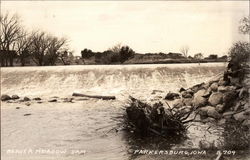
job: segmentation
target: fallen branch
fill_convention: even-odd
[[[184,124],[190,121],[183,121],[185,120],[189,117],[192,111],[192,110],[189,111],[177,110],[175,114],[173,114],[172,109],[167,102],[168,109],[164,108],[163,104],[161,102],[153,104],[152,106],[148,104],[134,98],[130,96],[130,98],[129,105],[126,106],[126,110],[125,123],[129,125],[127,126],[143,136],[149,136],[151,135],[165,137],[172,135],[184,135],[186,131],[186,126],[188,126]]]
[[[84,97],[93,98],[101,99],[106,100],[113,100],[117,98],[114,96],[105,96],[93,95],[89,95],[77,93],[73,93],[72,96]]]

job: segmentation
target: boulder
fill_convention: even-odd
[[[204,106],[207,104],[207,99],[202,96],[204,95],[205,91],[203,88],[202,90],[200,90],[194,94],[194,98],[192,102],[194,104],[192,105],[196,107],[196,108]]]
[[[40,97],[36,97],[34,98],[32,99],[38,101],[42,100]]]
[[[183,101],[182,101],[185,106],[192,106],[192,100],[194,99],[190,98],[184,98]]]
[[[173,107],[176,108],[181,108],[183,105],[183,103],[181,99],[175,99],[173,103]]]
[[[8,95],[4,94],[2,95],[1,96],[1,101],[6,101],[11,99],[12,98]]]
[[[234,90],[230,91],[232,90],[225,92],[223,95],[223,97],[224,109],[228,109],[234,106],[236,97],[237,96],[237,92]]]
[[[210,86],[210,84],[208,83],[206,83],[203,85],[204,89],[208,89]]]
[[[229,90],[229,87],[223,86],[219,86],[218,89],[219,92],[224,93]]]
[[[206,116],[211,117],[217,119],[219,119],[221,116],[216,110],[214,107],[210,106],[208,106],[200,108],[200,111],[199,112],[201,116]]]
[[[207,98],[211,95],[212,91],[211,88],[208,88],[205,92],[203,96],[201,97]]]
[[[30,101],[30,98],[26,97],[25,98],[24,96],[23,101]]]
[[[222,103],[223,98],[223,94],[219,92],[215,92],[211,94],[208,100],[209,103],[213,106],[215,106]]]
[[[218,106],[217,104],[215,108],[218,113],[222,113],[224,109],[224,106],[222,104],[218,104]]]
[[[183,98],[192,98],[193,97],[192,94],[186,91],[183,91],[181,94]]]
[[[212,108],[210,107],[207,112],[207,115],[210,117],[217,119],[219,119],[221,116],[216,110],[213,106]]]
[[[218,125],[224,125],[226,123],[226,119],[223,118],[218,121]]]
[[[250,103],[248,102],[246,103],[245,104],[243,108],[245,109],[249,109],[250,107]]]
[[[246,127],[250,128],[250,120],[249,119],[245,119],[247,120],[244,120],[242,124],[244,126],[248,126]]]
[[[218,83],[214,82],[215,83],[212,83],[210,87],[211,91],[217,91],[218,87]]]
[[[227,119],[233,118],[232,117],[234,113],[233,111],[227,111],[229,112],[224,112],[222,116]]]
[[[195,118],[195,121],[201,121],[201,115],[199,114],[197,114]]]
[[[65,98],[64,97],[63,102],[69,102],[74,103],[72,102],[74,98]]]
[[[208,117],[202,120],[203,123],[211,122],[215,122],[216,121],[215,118],[211,117]]]
[[[202,84],[198,84],[190,88],[194,93],[202,89],[204,89],[203,85],[206,83],[200,83]]]
[[[180,92],[186,91],[187,90],[181,87],[179,91]]]
[[[11,99],[18,99],[21,98],[17,95],[12,95]]]
[[[248,116],[243,113],[245,112],[241,112],[233,115],[234,119],[241,122],[249,118],[248,117]]]
[[[166,101],[167,100],[173,100],[177,98],[180,98],[179,94],[170,92],[165,96]]]
[[[49,102],[57,102],[57,99],[51,99],[49,100],[47,101]]]
[[[233,86],[228,86],[228,90],[233,91],[235,91],[237,87]]]
[[[209,106],[205,106],[207,107],[203,107],[199,109],[199,114],[203,116],[207,115],[205,116],[209,115],[207,114],[208,110],[210,110],[214,108],[215,107]]]

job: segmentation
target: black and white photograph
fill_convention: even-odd
[[[249,1],[219,0],[214,1],[198,0],[191,1],[187,0],[138,0],[132,1],[96,0],[92,1],[88,0],[0,0],[0,60],[1,152],[1,160],[250,160],[250,100],[249,96],[250,86],[250,26]]]

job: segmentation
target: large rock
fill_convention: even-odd
[[[201,114],[199,115],[211,117],[217,119],[219,119],[221,116],[216,110],[214,107],[210,106],[207,106],[205,107],[200,108],[199,112]]]
[[[210,117],[217,119],[219,119],[221,116],[216,110],[213,106],[212,108],[210,107],[207,112],[207,115]]]
[[[218,121],[218,125],[225,125],[226,123],[226,119],[223,118]]]
[[[236,97],[237,96],[237,92],[234,90],[230,91],[229,91],[223,94],[223,101],[225,109],[228,109],[234,106]]]
[[[170,92],[165,96],[166,101],[167,100],[173,100],[177,98],[180,98],[179,94]]]
[[[193,106],[197,107],[195,108],[205,106],[207,103],[207,99],[202,96],[204,95],[205,91],[203,88],[202,90],[200,90],[194,94],[194,98],[192,104],[193,102]]]
[[[18,99],[21,98],[17,95],[12,95],[11,99]]]
[[[244,126],[248,126],[246,127],[250,128],[250,120],[249,119],[245,119],[247,120],[244,120],[242,124]]]
[[[218,83],[215,82],[211,84],[210,89],[213,91],[217,91],[218,87]]]
[[[30,98],[26,97],[25,98],[24,96],[23,101],[30,101]]]
[[[222,104],[218,104],[215,108],[217,112],[222,113],[224,110],[224,106]]]
[[[181,108],[183,105],[183,103],[181,99],[175,99],[173,103],[173,107],[176,108]]]
[[[247,119],[248,119],[248,115],[245,115],[245,112],[241,112],[233,115],[234,119],[241,122]]]
[[[185,106],[192,106],[192,100],[194,99],[190,98],[184,98],[183,101],[182,101]]]
[[[57,99],[53,98],[53,99],[48,100],[48,102],[57,102]]]
[[[182,91],[184,92],[181,92],[182,97],[185,98],[192,98],[193,96],[191,95],[193,94],[187,91]]]
[[[206,83],[200,83],[202,84],[198,84],[190,88],[194,93],[204,88],[203,85]]]
[[[229,90],[229,88],[225,86],[219,86],[218,89],[219,92],[224,93]]]
[[[1,101],[6,101],[11,99],[12,98],[8,95],[4,94],[1,96]]]
[[[40,97],[37,97],[33,98],[33,100],[40,101],[42,99]]]
[[[203,96],[201,97],[207,98],[211,95],[212,91],[211,88],[208,88],[205,92]]]
[[[213,106],[215,106],[222,103],[223,98],[223,94],[219,92],[215,92],[211,94],[208,100],[209,103]]]
[[[185,90],[182,86],[179,91],[180,92],[186,91],[186,88]]]
[[[227,111],[229,112],[224,112],[223,115],[224,118],[228,119],[232,118],[232,117],[234,113],[233,111]]]

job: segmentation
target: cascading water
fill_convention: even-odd
[[[226,64],[218,63],[213,64],[173,64],[151,65],[111,65],[103,66],[105,65],[93,66],[71,66],[49,67],[34,67],[12,68],[2,68],[1,73],[2,71],[1,79],[2,93],[11,94],[20,94],[30,96],[70,96],[74,91],[83,93],[106,94],[117,94],[126,93],[131,94],[136,91],[138,94],[150,92],[153,90],[174,91],[178,90],[178,88],[191,86],[201,82],[206,81],[218,74],[223,72]]]

